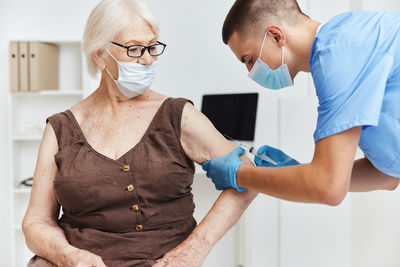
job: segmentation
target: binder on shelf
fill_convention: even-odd
[[[10,65],[10,91],[14,92],[20,90],[19,81],[19,74],[20,70],[19,65],[19,43],[17,42],[10,42],[9,49],[10,55],[9,59]]]
[[[58,45],[50,43],[36,42],[29,42],[29,51],[30,55],[29,59],[30,81],[30,91],[54,90],[58,90],[59,80],[58,76],[59,74],[59,49]]]
[[[20,70],[19,74],[20,78],[20,91],[24,92],[25,91],[29,91],[29,46],[28,42],[20,42],[19,45],[19,62]]]

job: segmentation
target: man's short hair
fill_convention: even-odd
[[[296,0],[236,0],[236,1],[230,10],[224,22],[222,34],[223,41],[226,45],[235,31],[244,37],[259,32],[264,31],[266,26],[265,23],[280,23],[284,22],[289,23],[295,23],[300,14],[304,16]]]

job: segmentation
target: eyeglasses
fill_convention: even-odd
[[[111,41],[111,43],[126,49],[127,51],[127,55],[130,57],[135,58],[139,58],[143,56],[146,50],[147,50],[150,55],[153,56],[157,56],[161,55],[164,51],[166,46],[164,43],[157,41],[157,44],[152,45],[148,46],[138,45],[125,46],[121,44]]]

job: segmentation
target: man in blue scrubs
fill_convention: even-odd
[[[290,201],[321,203],[331,205],[339,205],[349,191],[394,190],[400,181],[400,121],[400,13],[366,12],[345,13],[335,17],[323,25],[303,14],[295,0],[237,0],[226,17],[223,29],[223,40],[246,66],[249,71],[249,77],[264,87],[275,90],[292,85],[294,77],[301,71],[311,72],[319,101],[317,125],[314,136],[316,142],[314,157],[311,163],[301,165],[279,150],[266,146],[259,148],[259,155],[266,154],[279,164],[275,165],[256,157],[255,162],[258,167],[249,166],[240,161],[239,157],[244,151],[240,148],[221,158],[216,158],[204,163],[203,167],[218,189],[235,188],[239,191],[250,189]],[[354,161],[357,145],[363,150],[365,158]]]

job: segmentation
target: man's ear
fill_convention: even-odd
[[[104,70],[106,66],[106,64],[104,60],[103,53],[104,55],[104,51],[103,49],[99,49],[92,53],[91,56],[95,62],[97,66],[100,70]]]
[[[277,45],[281,47],[287,45],[287,40],[286,36],[281,27],[274,25],[272,25],[267,27],[267,34],[273,37]]]

